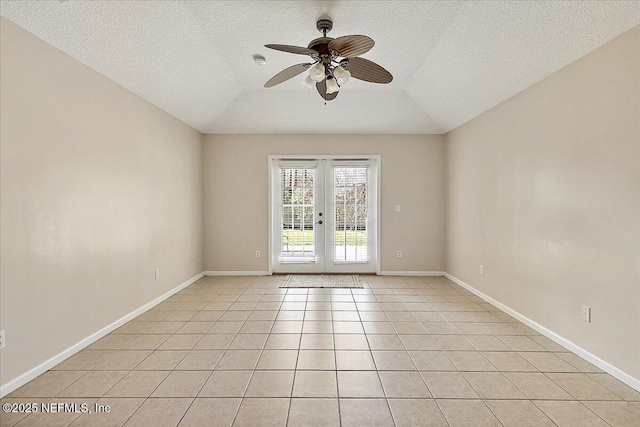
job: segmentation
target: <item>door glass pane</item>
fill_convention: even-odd
[[[281,197],[282,206],[281,229],[281,243],[280,260],[286,262],[304,261],[313,260],[315,256],[314,211],[314,197],[315,169],[309,168],[285,168],[280,169],[282,186]]]
[[[367,237],[367,167],[335,167],[333,172],[334,178],[334,221],[335,225],[334,238],[334,262],[368,262]]]

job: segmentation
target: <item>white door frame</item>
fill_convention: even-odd
[[[274,167],[278,160],[299,160],[303,161],[318,160],[365,160],[375,162],[375,183],[376,207],[375,211],[376,225],[374,229],[376,245],[375,250],[375,270],[376,274],[380,275],[380,226],[381,196],[381,155],[376,155],[268,155],[268,221],[269,225],[268,236],[268,246],[269,274],[273,274],[273,232],[275,224],[274,223],[272,203],[274,199],[274,190],[273,175]],[[329,211],[325,210],[327,219],[329,215]],[[329,178],[325,177],[325,181]]]

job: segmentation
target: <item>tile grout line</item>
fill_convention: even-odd
[[[220,358],[216,363],[216,364],[207,377],[207,378],[197,392],[186,410],[176,425],[177,426],[181,423],[184,418],[189,411],[195,401],[196,400],[209,379],[212,375],[218,365],[226,353],[226,349]],[[206,334],[206,331],[205,333],[201,339],[196,343],[190,351],[192,351],[199,342],[203,339]],[[222,314],[220,318],[225,314],[228,310],[225,310],[223,314]],[[175,366],[177,367],[182,362],[177,362],[179,363]],[[237,334],[236,332],[236,337],[239,333],[239,330]],[[239,409],[239,404],[237,411],[236,409],[236,413]],[[212,326],[209,330],[213,328],[213,324]],[[172,372],[175,372],[175,367],[174,369]],[[185,354],[185,359],[188,354],[188,352],[186,356]],[[157,386],[159,387],[162,383]],[[235,301],[233,302],[237,301],[237,297]],[[219,320],[219,319],[215,321],[216,322]],[[241,326],[240,330],[243,327]],[[184,360],[184,358],[180,360]],[[215,324],[215,322],[214,321],[214,326]]]
[[[173,370],[171,370],[169,374],[159,383],[149,395],[150,396],[146,397],[139,407],[132,413],[122,425],[126,425],[129,421],[142,407],[151,397],[152,394],[157,390],[170,374],[170,373],[175,371],[175,367]],[[188,411],[191,407],[197,396],[208,380],[212,373],[210,373],[209,377],[205,381],[200,389],[198,393],[196,393],[196,397],[194,397],[191,403],[185,412],[180,419],[181,420],[177,423],[179,424],[184,416]],[[141,360],[140,364],[150,356],[154,353],[153,352],[142,361]],[[184,358],[184,356],[176,366],[176,368],[179,364]],[[201,339],[204,338],[205,333],[203,336],[198,342],[200,342]],[[192,297],[192,299],[194,298],[196,297]],[[197,345],[197,343],[193,346]],[[139,366],[139,364],[135,366]],[[130,371],[133,372],[133,371],[134,370]],[[169,315],[165,316],[166,317]],[[201,309],[200,311],[202,311]],[[226,313],[226,310],[225,311]],[[186,358],[186,355],[185,356]],[[218,362],[219,364],[219,361]],[[115,385],[114,386],[115,388]]]
[[[200,387],[197,393],[195,393],[195,395],[191,402],[182,416],[178,422],[177,425],[179,425],[182,421],[193,405],[193,404],[196,400],[204,387],[208,381],[211,376],[212,376],[215,369],[218,365],[222,359],[222,358],[226,352],[226,350],[216,363],[213,369],[212,369],[207,377],[203,383]],[[197,344],[196,342],[190,351],[189,349],[189,352],[193,351],[193,350]],[[176,365],[177,368],[184,358]],[[197,342],[200,342],[206,333],[206,331],[204,335],[203,333],[203,337]],[[185,354],[185,358],[187,357],[189,353],[188,352],[186,356]],[[175,367],[174,370],[171,372],[175,372]],[[160,386],[159,384],[158,388]],[[238,335],[237,333],[236,336]]]
[[[436,399],[434,395],[429,387],[420,370],[418,370],[418,373],[432,396],[435,405],[446,424],[450,426],[450,423]],[[402,343],[410,358],[414,364],[417,370],[418,367],[415,362],[415,360],[411,354],[411,352],[406,348],[406,344],[401,340]],[[425,326],[425,330],[430,337],[432,335]],[[449,357],[445,353],[445,357],[450,361]],[[437,340],[435,345],[438,345]]]
[[[363,329],[363,333],[367,342],[369,348],[369,352],[373,361],[376,372],[376,375],[380,384],[383,394],[386,405],[394,427],[397,426],[395,418],[393,415],[390,404],[388,400],[387,393],[384,387],[377,364],[373,355],[373,351],[371,345],[369,341],[369,337],[364,328],[364,325],[362,325]],[[360,310],[356,304],[356,310],[360,319],[361,319]],[[362,320],[360,323],[362,324]]]
[[[598,414],[596,413],[590,408],[577,398],[560,384],[559,384],[547,375],[549,372],[540,372],[554,384],[564,391],[574,399],[567,401],[574,402],[578,402],[590,412],[599,418],[608,425],[611,425]],[[537,405],[535,405],[535,401],[531,399],[530,400],[546,417],[551,418]],[[543,399],[545,400],[554,401],[551,399]],[[626,400],[622,399],[623,403]],[[538,400],[544,400],[542,399],[535,399]],[[606,401],[604,400],[598,400],[601,401]],[[612,392],[613,394],[618,395]],[[556,373],[558,372],[553,372]]]
[[[220,359],[216,364],[216,365],[202,385],[196,394],[196,395],[192,400],[189,406],[178,422],[178,424],[179,424],[193,404],[193,403],[200,393],[208,380],[211,376],[212,376],[213,372],[222,359],[226,353],[228,349],[223,352],[223,353]],[[226,310],[220,310],[224,312],[223,313],[218,319],[218,320],[214,321],[214,324],[220,321],[219,319],[223,317],[227,312],[231,311],[233,311],[228,309],[236,302],[238,298],[236,298]],[[196,343],[194,345],[191,350],[189,350],[185,356],[176,364],[176,367],[180,364],[182,360],[184,360],[190,351],[192,351],[199,342],[203,339],[206,334],[206,331],[205,333],[201,339]],[[223,288],[222,291],[229,288],[233,285],[234,281],[232,281],[229,285]],[[164,381],[164,380],[154,389],[154,392],[161,386]],[[242,325],[236,334],[235,333],[234,340],[237,335],[238,335],[240,330],[242,329]],[[144,404],[147,400],[151,398],[152,393],[145,400]],[[131,416],[129,419],[134,416],[137,411],[135,411]],[[224,295],[222,293],[218,293],[216,296]],[[176,371],[175,367],[171,371],[171,372],[175,372]],[[143,406],[141,404],[138,410]],[[167,379],[170,374],[165,378],[165,380]],[[243,326],[245,322],[246,324],[246,319],[243,323]],[[212,326],[209,330],[213,328],[213,324]],[[203,311],[205,309],[203,309],[199,311]],[[195,298],[194,296],[192,299]]]
[[[338,410],[338,417],[339,425],[342,427],[343,423],[342,418],[340,391],[338,375],[338,371],[337,352],[335,334],[336,336],[334,325],[334,317],[333,302],[330,293],[330,298],[329,305],[331,316],[332,335],[333,343],[334,360],[335,366],[336,391]],[[351,293],[352,296],[352,290]]]
[[[399,338],[409,357],[416,368],[417,372],[428,391],[433,399],[435,405],[443,419],[449,426],[450,424],[446,418],[440,407],[437,403],[435,396],[429,387],[427,382],[416,364],[414,359],[411,355],[410,351],[407,347],[404,341],[400,338]],[[425,329],[425,331],[430,335],[429,331]],[[398,335],[400,334],[395,334]]]
[[[238,416],[242,407],[243,402],[244,404],[246,394],[249,388],[252,379],[265,347],[268,339],[268,334],[267,338],[264,343],[261,350],[257,360],[252,370],[244,390],[237,409],[234,415],[231,425],[235,423]],[[241,330],[244,325],[248,320],[249,315],[240,328],[234,339],[239,335]],[[272,330],[274,325],[277,320],[277,313],[273,323],[271,327],[270,332]],[[234,340],[232,340],[227,350],[229,350]],[[247,290],[249,286],[248,286],[243,289],[243,292]],[[278,310],[278,315],[280,310],[281,303]],[[266,293],[266,290],[262,295],[263,297]],[[226,355],[226,350],[225,353]]]
[[[303,335],[304,327],[304,322],[306,317],[308,300],[308,289],[305,300],[305,307],[303,313],[303,317],[300,332],[300,337],[298,341],[298,345],[296,357],[296,363],[294,367],[294,373],[289,399],[289,403],[287,411],[287,415],[285,425],[289,425],[289,420],[291,409],[293,396],[293,392],[295,385],[298,370],[297,368],[300,355],[301,347],[301,343]],[[285,300],[289,293],[289,288],[285,288]],[[295,293],[291,295],[296,295]]]

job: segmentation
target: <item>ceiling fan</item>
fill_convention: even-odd
[[[359,57],[370,50],[374,45],[374,41],[369,37],[362,35],[351,35],[339,37],[334,39],[326,36],[333,26],[332,20],[326,19],[320,19],[315,27],[324,35],[311,41],[307,48],[295,46],[275,44],[268,44],[264,47],[285,52],[310,56],[313,62],[297,64],[287,68],[277,74],[265,83],[264,87],[269,88],[284,82],[308,70],[309,72],[304,83],[310,88],[316,87],[319,94],[327,101],[335,99],[340,89],[351,77],[361,80],[374,83],[390,83],[394,77],[381,66],[371,61]]]

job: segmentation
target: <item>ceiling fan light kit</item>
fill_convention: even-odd
[[[264,45],[268,48],[285,52],[310,56],[314,62],[297,64],[287,68],[271,78],[264,86],[268,88],[284,82],[308,70],[308,74],[303,83],[311,89],[315,83],[317,91],[326,102],[335,99],[341,87],[347,83],[350,77],[369,82],[386,84],[392,81],[393,77],[388,71],[376,63],[359,57],[370,50],[374,45],[374,41],[367,36],[359,35],[342,36],[335,39],[326,36],[334,24],[328,19],[322,19],[317,22],[317,29],[322,32],[323,36],[311,41],[307,48],[287,45],[271,44]]]
[[[306,79],[301,83],[306,86],[309,90],[311,90],[313,89],[316,82],[315,82],[312,80],[310,75],[307,75]]]
[[[340,88],[335,78],[331,76],[327,76],[326,89],[326,93],[328,94],[332,94],[338,92]]]
[[[341,86],[347,82],[351,75],[351,73],[347,70],[345,70],[343,66],[339,66],[335,68],[333,72],[333,76],[337,79],[337,83]]]
[[[309,76],[314,82],[318,82],[322,81],[325,77],[326,76],[325,71],[325,66],[320,62],[317,63],[317,64],[311,67],[310,68],[309,72]]]

